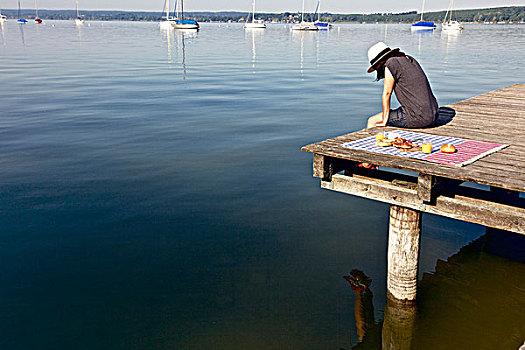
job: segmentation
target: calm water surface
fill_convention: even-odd
[[[241,25],[204,24],[198,33],[160,30],[156,23],[93,22],[78,28],[66,20],[21,26],[10,20],[0,31],[0,163],[2,171],[0,193],[0,349],[322,349],[381,348],[393,326],[399,323],[399,309],[386,303],[386,252],[388,205],[320,190],[318,180],[311,178],[311,155],[299,151],[302,145],[362,128],[368,115],[379,112],[381,87],[367,72],[367,48],[380,39],[418,58],[428,75],[441,106],[523,80],[523,57],[525,53],[525,25],[467,25],[460,34],[426,33],[412,35],[408,25],[338,25],[331,32],[293,33],[285,25],[270,25],[266,31],[244,31]],[[422,239],[420,304],[412,325],[412,349],[515,349],[524,341],[525,265],[498,255],[482,227],[425,215]],[[356,295],[342,277],[352,269],[360,269],[373,281],[366,297]],[[523,246],[523,238],[509,245]]]

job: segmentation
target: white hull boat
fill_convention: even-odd
[[[461,31],[463,28],[462,24],[456,21],[450,21],[442,23],[442,30],[447,31]]]
[[[304,31],[317,31],[320,29],[312,22],[302,22],[298,24],[292,25],[291,29],[293,30]]]
[[[444,21],[442,24],[442,30],[445,31],[459,31],[463,29],[463,26],[458,21],[454,20],[453,21],[454,0],[451,0],[445,16]]]
[[[291,29],[293,30],[302,31],[318,31],[319,29],[315,24],[314,22],[305,22],[304,19],[304,15],[305,1],[303,0],[302,3],[302,7],[301,22],[297,24],[292,25]]]
[[[244,28],[250,29],[265,29],[266,27],[266,25],[263,20],[256,20],[255,17],[255,0],[253,0],[252,3],[252,18],[251,22],[249,22],[247,21],[244,26]]]

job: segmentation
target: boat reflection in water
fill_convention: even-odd
[[[387,297],[383,321],[374,321],[374,313],[370,288],[371,281],[362,271],[354,270],[345,279],[350,283],[355,295],[354,312],[359,343],[354,345],[352,349],[440,349],[518,349],[523,344],[525,332],[525,290],[525,237],[512,233],[490,231],[485,235],[466,246],[446,261],[438,260],[435,273],[425,273],[419,284],[418,298],[417,303],[403,303]]]

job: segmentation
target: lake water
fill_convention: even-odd
[[[380,111],[382,85],[367,73],[367,47],[381,40],[418,58],[428,76],[441,106],[524,80],[525,25],[467,25],[461,34],[411,33],[408,25],[338,25],[330,32],[292,33],[286,25],[270,24],[265,31],[246,31],[238,24],[203,24],[199,33],[159,29],[158,23],[92,22],[76,28],[72,22],[60,21],[20,26],[11,20],[0,29],[0,172],[0,349],[329,349],[380,348],[388,329],[397,323],[395,308],[386,305],[386,248],[388,224],[388,205],[322,190],[311,172],[311,155],[300,151],[300,146],[363,128],[367,117]],[[413,326],[412,349],[516,349],[525,339],[525,264],[499,256],[491,250],[483,227],[427,215],[423,219],[420,302]],[[373,280],[366,298],[356,296],[343,276],[357,268]],[[367,333],[361,341],[363,318],[358,309],[366,310]],[[524,239],[513,237],[512,246],[524,246]]]

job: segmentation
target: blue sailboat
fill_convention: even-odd
[[[188,29],[197,30],[199,29],[199,25],[197,21],[188,19],[184,19],[184,9],[183,0],[180,0],[180,18],[175,21],[176,22],[171,25],[176,29]]]
[[[423,17],[425,0],[423,0],[422,8],[421,13],[421,17],[419,22],[412,24],[411,29],[413,31],[428,30],[432,31],[432,30],[436,29],[436,25],[434,22],[424,21],[423,22]]]
[[[21,18],[20,1],[20,0],[18,2],[18,18],[17,23],[22,24],[24,24],[28,22],[26,19],[22,18]]]
[[[327,22],[322,22],[319,20],[320,12],[320,1],[322,0],[318,0],[318,1],[315,13],[314,14],[314,25],[320,30],[327,30],[332,28],[332,24]]]

